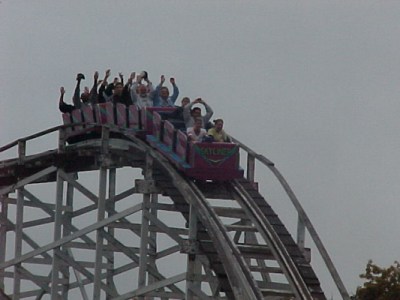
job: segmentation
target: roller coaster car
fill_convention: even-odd
[[[139,111],[135,104],[128,107],[122,104],[103,103],[92,107],[90,106],[75,110],[71,114],[66,113],[62,116],[65,125],[76,124],[75,126],[68,127],[66,132],[68,144],[72,144],[81,141],[101,137],[101,127],[96,125],[109,125],[111,130],[111,136],[124,137],[120,130],[124,128],[124,133],[133,135],[146,141],[154,148],[166,157],[181,171],[187,176],[194,179],[224,181],[243,177],[243,171],[239,165],[239,148],[237,144],[231,143],[204,142],[190,143],[184,130],[183,120],[174,119],[174,112],[177,108],[163,107],[150,107]]]
[[[70,125],[77,124],[66,128],[66,139],[69,144],[71,144],[85,140],[101,137],[101,127],[96,125],[109,125],[111,130],[111,136],[118,137],[123,137],[119,132],[122,127],[126,132],[136,136],[140,135],[145,136],[141,124],[141,114],[136,105],[125,106],[124,104],[119,103],[115,105],[112,103],[103,103],[93,106],[86,106],[81,109],[76,109],[71,112],[73,113],[64,113],[62,116],[64,125]]]
[[[185,173],[188,177],[201,180],[209,180],[224,181],[243,177],[243,171],[239,166],[239,148],[237,144],[231,143],[207,142],[189,142],[186,134],[182,130],[175,128],[181,125],[177,120],[168,120],[168,113],[173,111],[175,108],[170,109],[154,107],[147,109],[146,115],[153,121],[146,123],[146,132],[151,133],[146,136],[146,139],[149,144],[167,157],[177,168]],[[161,116],[160,112],[165,116]]]

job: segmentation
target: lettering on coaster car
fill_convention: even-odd
[[[238,152],[238,147],[236,144],[234,147],[230,148],[218,147],[218,148],[203,146],[196,145],[195,144],[194,149],[198,155],[199,154],[204,160],[210,164],[216,165],[220,165],[230,158],[231,157],[236,153]]]

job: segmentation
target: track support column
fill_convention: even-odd
[[[191,204],[190,208],[189,219],[189,228],[188,243],[189,243],[187,251],[188,252],[187,267],[186,297],[186,300],[194,300],[198,298],[192,290],[201,290],[201,283],[199,280],[201,273],[201,265],[198,254],[197,235],[198,230],[197,225],[198,222],[197,213],[193,206]]]
[[[138,280],[138,288],[146,286],[147,280],[146,272],[149,254],[149,221],[145,214],[150,213],[150,201],[151,197],[149,181],[150,183],[152,178],[153,164],[153,158],[147,153],[146,157],[144,173],[145,185],[144,187],[145,193],[143,193],[142,216],[141,232],[140,251],[139,269]],[[142,295],[139,299],[145,299]]]
[[[156,269],[157,268],[156,263],[157,243],[156,245],[157,239],[157,232],[153,231],[149,231],[149,238],[153,243],[154,244],[149,244],[149,256],[148,261],[149,265],[155,268]],[[157,210],[158,198],[158,194],[154,193],[156,194],[151,194],[151,198],[150,201],[151,203],[150,214],[156,218],[157,218]],[[150,284],[156,282],[156,278],[155,278],[149,274],[148,283]],[[150,221],[150,226],[153,225]]]
[[[23,206],[24,196],[23,194],[24,188],[19,188],[17,191],[16,219],[15,228],[15,242],[14,257],[20,257],[22,253],[22,246],[23,224],[23,212],[24,208]],[[14,273],[13,296],[13,300],[20,300],[21,277],[19,268],[21,267],[21,263],[17,263],[14,268]]]
[[[108,213],[108,217],[112,216],[115,209],[115,200],[113,199],[116,193],[116,170],[117,169],[113,168],[109,170],[109,189],[108,194],[109,200],[106,204],[106,209]],[[108,265],[106,273],[106,285],[112,289],[116,292],[116,289],[114,281],[114,252],[111,248],[111,242],[106,242],[109,247],[110,245],[109,250],[105,251],[104,255],[107,261],[107,265]],[[115,230],[111,225],[107,229],[108,234],[114,237]],[[112,297],[108,293],[105,300],[110,300]]]
[[[63,238],[71,234],[70,228],[72,225],[73,200],[74,188],[69,182],[67,185],[66,200],[66,204],[65,211],[63,217]],[[70,279],[70,271],[68,265],[64,264],[65,265],[61,268],[61,272],[65,282],[62,289],[62,300],[68,300],[69,285]],[[62,246],[61,250],[65,256],[69,256],[68,247]]]
[[[7,230],[8,224],[7,226],[8,210],[8,204],[7,200],[8,196],[7,194],[5,195],[1,195],[0,198],[0,262],[4,262],[5,261],[6,253]],[[0,270],[0,287],[4,288],[4,270]]]
[[[60,173],[61,172],[57,172],[56,197],[55,201],[54,226],[54,236],[53,240],[57,241],[61,239],[62,229],[62,213],[63,197],[64,181]],[[60,259],[58,254],[60,251],[60,247],[53,248],[53,257],[51,279],[51,299],[58,300],[56,299],[61,299],[60,295],[58,292],[59,277],[60,265]]]
[[[102,148],[101,146],[102,160],[100,169],[99,182],[99,191],[97,211],[97,222],[102,221],[105,217],[105,206],[107,183],[107,179],[108,157],[109,135],[109,130],[107,127],[103,127],[102,134]],[[103,245],[104,241],[102,232],[105,228],[99,228],[96,233],[96,245],[94,279],[93,300],[101,299],[101,281],[103,258]]]

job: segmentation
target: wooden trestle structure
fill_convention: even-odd
[[[247,159],[245,178],[222,183],[208,182],[195,182],[184,177],[161,155],[141,140],[122,131],[116,137],[107,126],[99,126],[102,138],[87,140],[70,145],[65,142],[65,125],[17,141],[1,148],[0,153],[16,150],[16,157],[0,161],[0,284],[12,299],[115,299],[326,299],[319,281],[310,264],[310,254],[305,245],[305,234],[308,232],[325,263],[344,300],[350,298],[315,230],[296,197],[273,163],[237,141]],[[256,161],[269,169],[282,185],[298,214],[298,226],[296,242],[292,237],[278,216],[257,189],[254,174]],[[58,149],[27,155],[28,143],[53,132],[59,132]]]

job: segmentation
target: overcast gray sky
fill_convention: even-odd
[[[203,97],[213,108],[217,117],[224,117],[226,130],[250,147],[274,161],[297,195],[318,231],[350,293],[362,282],[358,277],[370,258],[384,267],[399,259],[400,191],[399,77],[400,73],[400,1],[392,1],[107,1],[1,0],[0,6],[0,145],[60,124],[61,118],[57,108],[60,85],[67,89],[66,99],[70,100],[74,88],[76,72],[86,74],[85,84],[91,85],[93,72],[98,70],[102,77],[106,68],[111,68],[113,76],[122,71],[126,76],[132,71],[148,70],[151,80],[157,83],[161,74],[175,77],[180,90],[180,96]],[[321,272],[320,278],[328,297],[337,295],[335,289]],[[46,149],[56,148],[56,144],[50,141]],[[263,194],[269,199],[268,190],[262,187]]]

